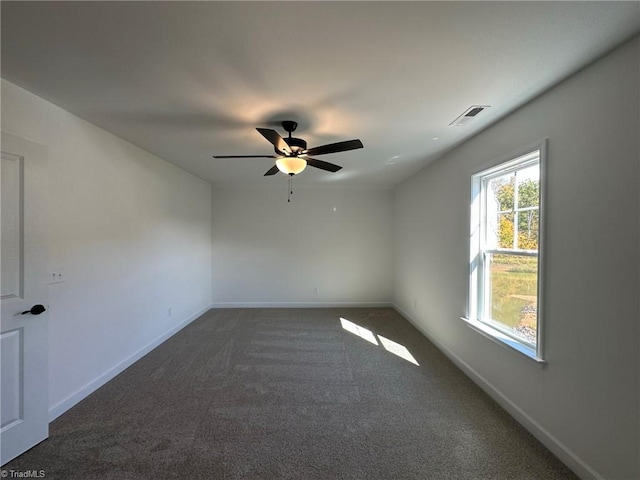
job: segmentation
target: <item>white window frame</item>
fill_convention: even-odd
[[[543,287],[544,271],[544,235],[547,140],[542,139],[494,162],[490,166],[471,176],[470,228],[469,245],[469,290],[466,317],[462,317],[472,328],[486,337],[541,364],[545,364],[544,355],[544,291]],[[539,188],[539,214],[538,251],[522,250],[507,250],[496,248],[486,248],[484,244],[484,233],[486,229],[485,194],[485,185],[490,179],[520,170],[535,163],[539,164],[540,173]],[[516,335],[500,324],[488,318],[484,303],[484,291],[489,273],[484,261],[485,254],[513,254],[538,257],[536,345],[535,345]],[[514,210],[515,215],[521,210]],[[514,242],[517,236],[514,231]]]

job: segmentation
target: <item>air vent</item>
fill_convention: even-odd
[[[484,110],[490,106],[488,105],[474,105],[470,107],[463,113],[452,122],[448,126],[462,126],[475,118],[479,114]]]

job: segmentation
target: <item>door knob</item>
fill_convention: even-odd
[[[39,304],[35,304],[30,310],[23,311],[22,314],[23,315],[27,314],[38,315],[46,311],[46,309],[43,305]]]

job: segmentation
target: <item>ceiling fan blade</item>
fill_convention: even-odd
[[[269,176],[274,175],[279,172],[279,170],[277,166],[275,165],[265,173],[264,176]]]
[[[313,167],[332,172],[336,172],[343,168],[342,167],[331,163],[320,160],[306,157],[303,157],[307,162],[307,164]]]
[[[214,154],[213,158],[223,159],[226,158],[277,158],[273,155],[241,155],[221,156],[215,156]]]
[[[363,148],[362,142],[358,138],[353,140],[346,141],[310,148],[303,152],[303,154],[314,155],[321,155],[325,154],[342,152],[356,149]]]
[[[291,154],[292,152],[289,146],[286,142],[275,130],[262,128],[257,128],[257,131],[261,134],[271,143],[272,143],[277,150],[284,153]]]

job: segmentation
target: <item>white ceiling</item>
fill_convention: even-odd
[[[211,155],[273,154],[272,146],[254,130],[258,126],[275,128],[277,120],[292,119],[300,123],[297,134],[313,146],[360,137],[365,149],[319,157],[344,167],[338,174],[307,168],[297,183],[348,186],[360,185],[390,187],[409,176],[453,146],[460,143],[640,31],[640,2],[86,2],[1,2],[2,77],[155,154],[215,184],[283,184],[286,176],[262,177],[272,164],[270,159],[213,159]],[[473,104],[492,106],[465,127],[451,127],[447,124]]]

